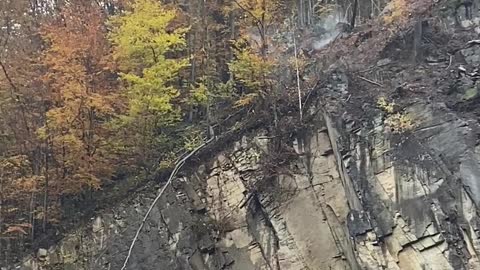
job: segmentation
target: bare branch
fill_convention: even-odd
[[[297,88],[298,94],[298,98],[300,117],[300,122],[304,121],[303,120],[302,98],[301,91],[300,80],[300,76],[298,60],[297,46],[296,43],[295,33],[293,33],[294,53],[295,60],[296,74]]]
[[[239,0],[233,0],[234,3],[241,9],[249,14],[257,23],[262,24],[261,20],[254,15],[249,9],[241,5],[238,1]]]
[[[161,198],[167,188],[169,187],[175,176],[185,163],[188,159],[201,149],[203,148],[215,139],[215,137],[213,137],[195,149],[190,152],[189,154],[179,161],[178,161],[167,182],[162,188],[157,196],[150,206],[141,223],[131,243],[128,253],[121,270],[125,270],[132,253],[134,247],[143,228],[150,214],[154,207]]]
[[[259,30],[259,34],[262,35],[262,40],[264,37],[264,32],[263,34],[265,27],[263,21],[258,18],[247,8],[241,5],[238,1],[239,0],[233,0],[236,5],[241,9],[249,14],[255,22],[256,24],[257,29]],[[265,9],[264,12],[266,12]]]
[[[383,87],[383,85],[375,81],[373,81],[364,77],[360,76],[356,76],[359,78],[365,81],[380,87]]]
[[[4,75],[11,87],[15,92],[18,92],[18,88],[17,87],[9,75],[9,73],[8,73],[5,65],[0,59],[0,66],[2,70]],[[13,96],[13,91],[12,93],[12,98]]]
[[[480,40],[478,39],[476,40],[471,40],[467,42],[467,47],[470,47],[474,45],[480,45]]]

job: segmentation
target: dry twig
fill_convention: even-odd
[[[188,159],[201,149],[207,145],[215,139],[213,137],[195,149],[190,152],[189,154],[179,161],[178,161],[167,182],[162,188],[157,196],[150,206],[141,223],[131,243],[128,253],[121,270],[125,270],[132,253],[134,247],[143,228],[151,212],[156,204],[161,198],[167,188],[172,183],[173,179],[178,172],[182,167]]]
[[[356,76],[359,78],[365,81],[380,87],[383,87],[383,85],[377,82],[366,78],[361,76]]]
[[[296,73],[296,79],[297,85],[298,99],[300,118],[300,122],[304,121],[303,120],[302,98],[301,92],[300,79],[300,74],[299,69],[298,58],[296,42],[295,34],[295,32],[293,36],[294,48],[295,63]]]

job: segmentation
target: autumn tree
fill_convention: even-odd
[[[230,4],[225,1],[214,1],[188,0],[185,9],[185,20],[190,27],[186,36],[187,42],[187,53],[191,56],[189,66],[185,71],[189,73],[186,77],[188,78],[189,90],[185,100],[188,107],[188,115],[187,119],[191,124],[205,121],[207,125],[211,125],[221,117],[218,112],[225,109],[230,103],[231,94],[230,92],[231,88],[226,87],[226,83],[229,79],[229,72],[227,64],[232,57],[230,47],[229,40],[233,38],[235,34],[235,27],[231,15],[222,11]]]
[[[229,64],[230,70],[235,77],[235,80],[243,85],[246,90],[240,98],[236,101],[236,106],[243,106],[253,104],[259,97],[262,101],[267,99],[271,93],[273,80],[272,82],[270,75],[273,71],[275,61],[269,58],[265,55],[260,54],[253,48],[247,45],[245,41],[242,43],[237,41],[237,46],[240,44],[241,48],[235,51],[235,59]]]
[[[0,159],[0,235],[5,234],[7,235],[11,233],[20,231],[24,236],[29,234],[33,236],[33,229],[34,219],[39,218],[37,210],[32,206],[33,209],[25,209],[23,206],[31,205],[32,201],[35,201],[35,195],[39,193],[42,189],[44,181],[43,177],[35,174],[32,169],[32,165],[28,156],[24,155],[16,155]],[[15,201],[16,205],[11,204]],[[16,210],[22,210],[20,213]]]
[[[237,106],[242,106],[256,104],[258,108],[266,109],[272,111],[275,118],[275,124],[278,118],[277,113],[278,86],[274,83],[276,79],[273,75],[278,58],[272,45],[272,38],[274,30],[272,27],[274,23],[282,19],[279,14],[283,6],[281,1],[251,0],[234,0],[232,6],[233,11],[240,12],[242,20],[240,22],[240,34],[235,43],[235,54],[234,58],[229,65],[230,70],[235,80],[244,90],[236,103]]]
[[[170,167],[183,153],[194,148],[203,141],[207,130],[213,135],[213,126],[226,126],[244,116],[238,107],[245,107],[277,112],[277,103],[280,99],[277,72],[279,57],[273,36],[286,6],[287,0],[227,0],[210,1],[198,0],[172,1],[144,0],[57,0],[5,0],[0,3],[0,233],[27,233],[32,239],[40,220],[44,231],[52,224],[70,198],[80,197],[104,186],[106,181],[120,174],[118,170],[127,168],[127,176],[149,179],[137,171],[140,167],[148,177],[158,167]]]
[[[109,135],[104,123],[110,118],[115,97],[111,92],[116,86],[115,76],[108,70],[108,61],[102,56],[109,55],[109,46],[105,37],[106,29],[102,26],[105,18],[100,9],[118,12],[122,5],[122,0],[96,1],[54,1],[6,0],[0,2],[0,156],[1,191],[0,200],[0,234],[13,232],[12,227],[6,228],[6,224],[22,224],[32,240],[35,236],[34,231],[40,224],[44,232],[48,223],[54,220],[52,212],[60,210],[57,204],[60,196],[82,192],[87,188],[98,187],[101,179],[109,177],[112,166],[106,164],[112,155],[106,149]]]
[[[4,225],[33,222],[35,215],[37,193],[43,187],[43,180],[40,176],[40,171],[42,167],[42,160],[40,152],[41,144],[35,134],[35,129],[41,125],[41,105],[42,101],[38,94],[39,78],[41,73],[38,68],[37,61],[41,47],[41,42],[35,38],[37,33],[39,20],[31,11],[31,3],[26,0],[5,0],[0,3],[0,153],[0,194],[0,221],[0,235],[7,230]]]
[[[177,102],[180,93],[178,85],[175,81],[179,72],[188,65],[188,60],[180,57],[178,53],[184,50],[186,44],[185,35],[187,28],[175,26],[174,21],[177,16],[177,10],[166,8],[156,1],[150,0],[137,0],[130,6],[131,10],[126,14],[112,19],[113,30],[110,37],[114,45],[114,56],[117,62],[125,88],[125,95],[128,111],[118,122],[128,139],[123,136],[122,140],[126,148],[136,153],[132,158],[136,159],[148,175],[156,161],[172,158],[172,151],[175,141],[167,134],[172,127],[181,120],[182,114]]]
[[[18,147],[12,151],[23,154],[32,151],[35,146],[32,132],[34,119],[32,114],[35,110],[31,108],[38,104],[38,98],[31,92],[35,86],[35,78],[38,74],[35,65],[37,54],[41,44],[32,38],[35,33],[35,22],[32,17],[23,15],[27,12],[29,7],[27,1],[18,1],[9,0],[0,2],[1,20],[2,24],[0,28],[0,109],[2,112],[2,121],[6,126],[2,126],[2,129],[9,129],[2,131],[4,135],[8,134],[9,138],[13,139],[11,146]]]
[[[48,90],[46,106],[46,124],[37,131],[39,137],[46,141],[47,148],[46,152],[51,154],[51,162],[55,165],[45,172],[51,180],[50,186],[55,194],[77,193],[86,188],[100,189],[102,179],[108,178],[113,170],[109,161],[108,140],[109,132],[105,124],[113,115],[115,111],[115,77],[109,69],[109,50],[104,23],[104,17],[99,7],[89,4],[82,5],[74,4],[65,8],[59,17],[43,27],[42,36],[49,46],[43,59],[43,63],[47,71],[44,77],[44,81]]]

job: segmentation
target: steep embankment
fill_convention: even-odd
[[[300,269],[480,269],[479,218],[477,211],[480,201],[480,157],[478,148],[480,127],[477,118],[479,97],[475,69],[480,63],[478,42],[467,42],[476,38],[477,19],[465,21],[472,28],[460,30],[449,25],[448,19],[440,19],[425,12],[430,7],[416,9],[413,19],[393,34],[386,34],[377,26],[335,41],[335,47],[325,49],[329,55],[345,54],[339,61],[331,62],[321,57],[310,70],[330,66],[329,70],[308,96],[304,128],[271,135],[264,129],[256,129],[214,156],[210,160],[179,177],[154,209],[133,251],[128,269]],[[48,250],[41,250],[24,264],[24,269],[38,269],[44,265],[49,269],[120,269],[133,236],[159,187],[152,184],[133,198],[98,215],[89,226],[70,233],[59,245]],[[284,122],[292,122],[293,116],[284,116]],[[349,55],[341,51],[349,47]]]

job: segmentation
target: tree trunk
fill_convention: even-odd
[[[308,8],[307,12],[308,20],[308,25],[312,25],[313,23],[313,7],[312,0],[308,0],[308,4],[307,8]]]
[[[32,192],[30,200],[29,215],[30,222],[31,226],[31,238],[32,242],[34,241],[35,237],[35,211],[34,213],[35,205],[35,192]]]
[[[48,153],[49,155],[48,138],[46,143],[45,158],[45,186],[43,202],[43,209],[44,207],[43,213],[43,217],[42,228],[43,232],[46,232],[46,228],[48,221],[48,210],[49,190],[49,166]]]
[[[305,24],[304,13],[304,5],[303,0],[298,0],[298,23],[301,28],[303,28]]]
[[[413,54],[413,64],[421,62],[422,58],[422,49],[421,49],[423,34],[423,24],[422,20],[420,20],[416,22],[414,32]]]
[[[354,3],[352,10],[352,15],[350,23],[350,27],[353,32],[353,28],[354,30],[357,14],[358,4],[358,0],[355,0]]]
[[[4,200],[4,186],[3,188],[4,181],[3,170],[2,168],[2,172],[0,176],[0,233],[4,232],[3,231],[3,227],[4,211],[4,206],[3,208]]]

